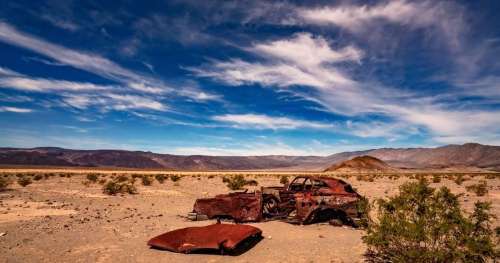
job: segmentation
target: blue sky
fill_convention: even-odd
[[[326,155],[342,151],[387,147],[413,147],[476,142],[500,146],[500,22],[498,1],[275,1],[146,1],[57,1],[4,1],[0,10],[0,146],[11,147],[54,146],[83,149],[127,149],[179,154],[242,155],[286,154],[291,155]]]

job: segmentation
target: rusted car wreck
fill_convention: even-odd
[[[259,191],[251,192],[236,192],[218,195],[212,198],[197,199],[194,205],[193,212],[188,216],[193,220],[206,218],[210,219],[219,218],[232,219],[236,222],[254,222],[279,219],[298,224],[308,224],[325,221],[329,221],[335,224],[344,224],[358,226],[364,216],[361,206],[365,199],[354,190],[351,185],[342,180],[328,177],[304,176],[297,176],[291,183],[281,187],[264,187]]]

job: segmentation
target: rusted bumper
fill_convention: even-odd
[[[255,227],[247,225],[233,224],[215,224],[201,227],[191,227],[174,230],[155,237],[148,241],[148,245],[154,248],[166,250],[181,253],[204,252],[212,252],[217,251],[221,253],[233,254],[247,250],[262,238],[262,231]]]
[[[205,215],[210,219],[218,217],[230,217],[236,222],[252,222],[261,221],[262,217],[262,195],[259,191],[254,193],[233,193],[222,195],[218,195],[213,198],[209,198],[197,199],[194,205],[193,212],[199,215]]]

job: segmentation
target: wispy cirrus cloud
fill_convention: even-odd
[[[0,22],[0,41],[30,50],[54,60],[58,66],[65,65],[89,72],[111,80],[117,83],[109,85],[97,84],[86,82],[71,81],[34,77],[25,75],[6,68],[0,67],[0,87],[25,91],[50,93],[60,97],[65,104],[80,109],[85,109],[92,106],[107,110],[112,109],[117,110],[140,109],[163,111],[169,108],[161,100],[165,94],[190,98],[198,102],[205,101],[221,101],[221,96],[205,92],[195,87],[190,87],[174,89],[167,85],[163,81],[145,74],[136,72],[125,68],[108,59],[96,54],[75,50],[51,43],[32,35],[23,32],[4,22]],[[42,60],[46,65],[49,61]]]
[[[85,82],[68,81],[29,77],[5,68],[4,71],[9,73],[7,77],[0,74],[0,88],[14,89],[28,92],[49,93],[61,98],[63,106],[68,106],[83,110],[92,107],[97,107],[103,110],[118,110],[125,111],[129,109],[140,109],[160,111],[164,111],[169,108],[163,103],[155,99],[150,97],[147,93],[142,95],[128,92],[129,88],[118,85],[101,85]],[[15,102],[13,99],[7,102]]]
[[[268,87],[286,88],[294,94],[315,102],[332,112],[352,117],[363,116],[367,114],[383,116],[386,124],[378,124],[376,130],[353,131],[352,134],[361,137],[377,137],[396,138],[401,135],[409,133],[404,130],[419,131],[419,127],[435,136],[465,136],[477,133],[497,133],[500,129],[500,112],[495,109],[482,108],[480,103],[476,108],[462,109],[454,109],[451,104],[441,101],[433,94],[404,91],[398,87],[392,88],[370,80],[359,80],[355,74],[343,70],[346,62],[351,68],[362,63],[362,52],[350,46],[337,49],[333,49],[324,38],[306,33],[301,33],[285,39],[258,43],[243,49],[262,59],[255,61],[246,61],[236,58],[225,61],[215,60],[208,64],[189,69],[200,77],[208,77],[227,84],[236,86],[248,84],[258,84]],[[313,88],[307,93],[296,91],[297,85]],[[267,122],[263,120],[255,120],[256,123]]]
[[[330,124],[318,122],[295,119],[290,118],[286,117],[277,117],[259,114],[226,114],[222,115],[213,116],[212,119],[217,121],[229,123],[233,124],[235,128],[245,128],[268,129],[295,129],[299,128],[312,129],[327,129],[335,127]]]
[[[25,108],[14,107],[6,106],[0,106],[0,112],[5,112],[22,113],[29,113],[33,111],[33,110]]]
[[[0,77],[0,87],[6,87],[20,90],[29,91],[47,92],[54,91],[88,91],[111,90],[116,87],[104,85],[98,85],[90,83],[86,83],[69,81],[47,79],[41,78],[18,77]]]
[[[1,41],[33,51],[48,57],[66,65],[90,72],[97,75],[123,83],[131,83],[131,87],[143,92],[158,93],[170,89],[164,85],[159,81],[127,69],[105,58],[98,55],[80,51],[76,51],[56,44],[51,43],[31,35],[20,31],[5,22],[0,22],[0,41]]]
[[[383,1],[376,4],[368,5],[369,4],[362,5],[342,4],[335,6],[326,6],[310,8],[296,8],[298,19],[302,19],[306,23],[321,25],[334,25],[354,33],[359,33],[363,34],[368,32],[376,26],[385,23],[397,24],[415,29],[422,28],[431,28],[437,30],[440,37],[444,37],[451,47],[458,47],[460,43],[462,31],[466,28],[462,15],[463,10],[459,6],[452,3],[441,1],[418,1],[393,0],[389,1]]]

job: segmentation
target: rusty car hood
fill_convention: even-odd
[[[262,231],[258,228],[249,225],[233,224],[222,224],[219,223],[200,227],[190,227],[174,230],[155,237],[149,240],[147,244],[151,247],[181,253],[187,253],[203,251],[217,251],[229,253],[241,246],[254,240],[259,241],[262,236]]]

